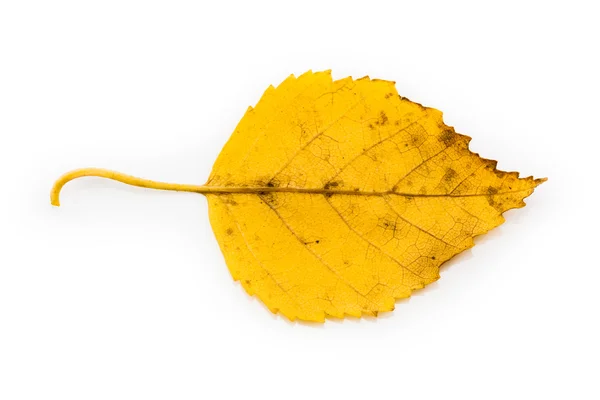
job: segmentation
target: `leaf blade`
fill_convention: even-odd
[[[290,319],[321,321],[326,317],[376,315],[380,312],[393,310],[395,301],[438,279],[440,264],[473,245],[473,238],[503,223],[503,211],[524,206],[523,201],[542,180],[519,179],[518,174],[497,171],[495,161],[483,159],[468,149],[469,137],[459,134],[443,123],[441,111],[419,105],[397,95],[393,82],[367,79],[332,81],[330,74],[309,72],[297,78],[290,77],[276,88],[269,88],[256,106],[248,110],[216,161],[207,186],[230,188],[233,193],[207,193],[211,223],[233,277],[241,282],[248,293],[257,295],[273,312],[280,312]]]

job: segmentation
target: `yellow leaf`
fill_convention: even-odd
[[[207,183],[202,186],[164,184],[99,170],[78,170],[60,179],[53,190],[53,203],[58,205],[58,191],[68,180],[85,175],[101,175],[139,186],[204,193],[208,200],[211,224],[233,278],[240,281],[247,292],[260,298],[272,312],[279,312],[291,320],[323,321],[327,317],[373,315],[394,309],[395,301],[438,279],[440,265],[462,251],[473,246],[473,238],[501,224],[503,211],[524,206],[523,200],[545,179],[519,178],[516,172],[503,172],[496,169],[496,162],[482,158],[468,149],[469,137],[459,134],[443,123],[441,111],[422,106],[398,95],[393,82],[366,78],[332,81],[330,71],[316,73],[308,72],[297,78],[292,75],[276,88],[270,86],[255,107],[249,108],[219,156]]]

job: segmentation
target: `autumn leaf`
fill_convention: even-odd
[[[497,171],[495,161],[484,159],[468,149],[469,137],[457,133],[443,122],[441,111],[423,106],[398,95],[393,82],[368,78],[332,80],[330,71],[313,73],[309,71],[298,78],[291,76],[276,88],[270,86],[255,107],[249,108],[217,159],[207,183],[201,186],[169,184],[145,180],[110,171],[91,169],[78,170],[61,177],[52,190],[52,203],[58,205],[58,193],[66,182],[80,176],[103,176],[138,186],[203,193],[207,197],[211,224],[233,278],[240,281],[247,292],[258,297],[275,313],[279,312],[291,320],[323,321],[326,316],[337,317],[371,315],[393,310],[397,299],[409,297],[411,292],[439,279],[439,266],[457,254],[473,246],[473,238],[501,224],[506,210],[525,206],[523,200],[545,179],[519,178],[518,173]]]

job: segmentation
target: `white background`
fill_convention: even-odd
[[[598,398],[600,275],[598,233],[599,27],[593,1],[533,2],[277,1],[1,1],[0,5],[0,399],[253,399],[454,398],[467,399]],[[369,76],[396,81],[399,94],[444,111],[445,121],[473,139],[471,148],[485,157],[499,160],[499,168],[550,179],[527,200],[528,207],[506,213],[507,222],[442,268],[442,278],[378,319],[328,321],[323,326],[292,323],[272,314],[231,279],[209,225],[206,201],[201,195],[148,191],[90,177],[66,185],[61,208],[50,207],[48,192],[54,180],[68,170],[88,166],[104,167],[156,180],[203,184],[220,150],[248,106],[256,103],[266,86],[307,70],[333,69],[334,78]]]

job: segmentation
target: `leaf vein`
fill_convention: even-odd
[[[373,247],[393,261],[399,265],[399,266],[413,274],[423,279],[426,278],[407,267],[394,257],[386,252],[381,248],[366,238],[352,227],[346,219],[336,207],[331,203],[329,199],[325,198],[326,201],[330,206],[338,215],[343,222],[348,226],[348,228],[364,241]]]
[[[362,102],[365,98],[361,98],[329,124],[328,126],[321,130],[307,142],[297,150],[279,170],[274,174],[270,180],[274,179],[291,164],[294,159],[304,150],[318,138],[326,132],[335,124],[345,116],[349,111],[353,109]]]
[[[236,226],[236,228],[240,234],[245,245],[248,250],[253,257],[257,262],[260,267],[264,270],[269,278],[275,283],[277,287],[293,301],[299,308],[303,309],[302,305],[286,290],[283,288],[279,282],[258,258],[250,246],[237,220],[233,215],[228,204],[222,199],[220,199],[225,206],[229,215],[230,215]]]
[[[373,305],[376,306],[374,302],[366,297],[355,287],[343,277],[333,268],[328,264],[315,252],[307,246],[301,239],[298,235],[285,220],[277,210],[261,195],[259,195],[263,201],[277,216],[288,230],[306,250],[312,254],[316,259],[332,273],[342,282],[360,296]]]
[[[330,178],[329,183],[343,172],[348,166],[352,164],[360,157],[364,155],[369,151],[374,148],[389,140],[403,132],[404,132],[413,125],[417,124],[417,123],[426,116],[422,116],[415,121],[409,124],[405,127],[399,130],[393,134],[382,139],[378,141],[366,149],[365,149],[338,170],[334,176]]]
[[[445,244],[452,247],[457,247],[453,245],[436,236],[419,226],[415,223],[404,218],[392,205],[385,196],[382,196],[383,199],[392,211],[401,219],[408,224],[416,228],[422,232],[439,241],[440,241]]]

